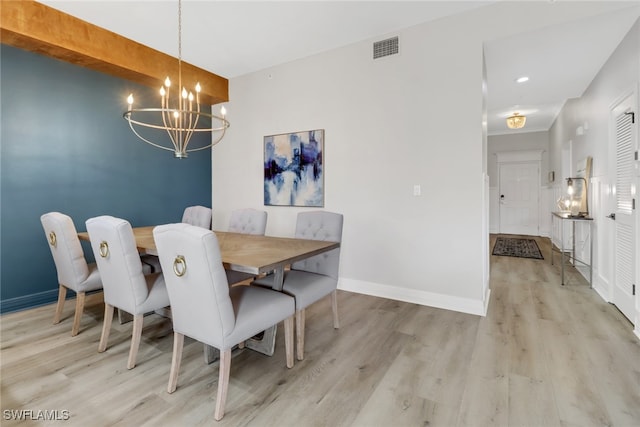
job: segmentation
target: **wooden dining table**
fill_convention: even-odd
[[[340,243],[336,242],[280,237],[255,235],[218,231],[214,231],[217,237],[220,249],[222,261],[225,268],[258,275],[269,273],[274,273],[273,289],[281,292],[283,285],[285,268],[293,263],[340,247]],[[132,227],[137,247],[140,252],[152,255],[158,255],[153,235],[154,226]],[[246,346],[267,355],[274,355],[277,324],[265,331],[262,340],[253,339],[247,342]],[[205,348],[205,358],[209,363],[215,358],[211,349]],[[81,240],[90,241],[88,232],[79,232],[78,236]]]

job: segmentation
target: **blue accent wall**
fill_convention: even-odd
[[[92,70],[12,47],[0,45],[0,115],[1,119],[0,196],[0,311],[6,312],[51,302],[57,298],[57,274],[40,221],[40,215],[50,211],[60,211],[72,217],[78,231],[84,231],[87,218],[106,214],[126,219],[134,226],[152,225],[180,221],[185,207],[198,204],[211,207],[211,150],[191,153],[186,160],[174,159],[172,152],[158,149],[144,143],[132,133],[122,115],[127,106],[125,97],[133,91],[137,105],[157,106],[159,99],[157,90],[145,87]],[[87,260],[94,260],[89,246],[83,243]],[[201,134],[193,137],[210,139],[210,134]]]

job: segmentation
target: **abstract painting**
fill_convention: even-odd
[[[301,132],[264,136],[264,204],[272,206],[293,206],[324,207],[324,183],[323,160],[324,129]]]

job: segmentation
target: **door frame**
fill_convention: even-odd
[[[635,113],[635,126],[630,127],[635,136],[637,154],[640,149],[640,103],[638,85],[637,83],[624,92],[610,104],[609,113],[609,180],[611,189],[615,188],[617,168],[617,164],[615,152],[616,146],[615,110],[631,96],[631,107]],[[636,159],[635,164],[635,179],[633,183],[635,187],[635,199],[636,203],[635,216],[635,248],[636,258],[640,251],[640,213],[637,205],[640,201],[640,161]],[[615,224],[613,220],[606,219],[608,233],[612,250],[612,254],[610,262],[612,275],[609,279],[608,300],[615,304],[614,294],[616,285],[614,267],[615,269]],[[633,305],[634,309],[633,318],[629,320],[633,323],[635,335],[640,336],[640,265],[634,258],[635,281],[636,289]],[[614,192],[610,191],[608,212],[616,212],[616,201]]]
[[[496,195],[498,207],[498,232],[503,233],[502,227],[500,202],[499,195],[503,191],[500,187],[501,181],[501,166],[508,165],[527,164],[536,163],[538,167],[536,191],[538,201],[540,201],[541,193],[541,175],[542,155],[545,150],[521,150],[517,151],[504,151],[496,153],[498,173],[498,191]],[[542,203],[538,203],[538,225],[537,223],[538,236],[540,233],[540,225],[542,216],[550,213],[543,209]]]

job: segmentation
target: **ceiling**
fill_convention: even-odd
[[[182,0],[182,58],[187,62],[229,79],[356,42],[389,34],[411,26],[487,5],[495,1],[267,1]],[[637,1],[624,4],[625,8],[614,12],[521,34],[514,37],[490,41],[485,44],[488,96],[488,129],[490,135],[514,132],[528,132],[549,129],[566,100],[580,96],[640,14]],[[178,33],[177,2],[162,0],[123,1],[111,0],[41,0],[40,2],[173,56],[178,56]],[[527,125],[522,130],[514,131],[507,129],[504,118],[515,111],[527,115]],[[531,80],[519,85],[514,80],[525,74]]]

